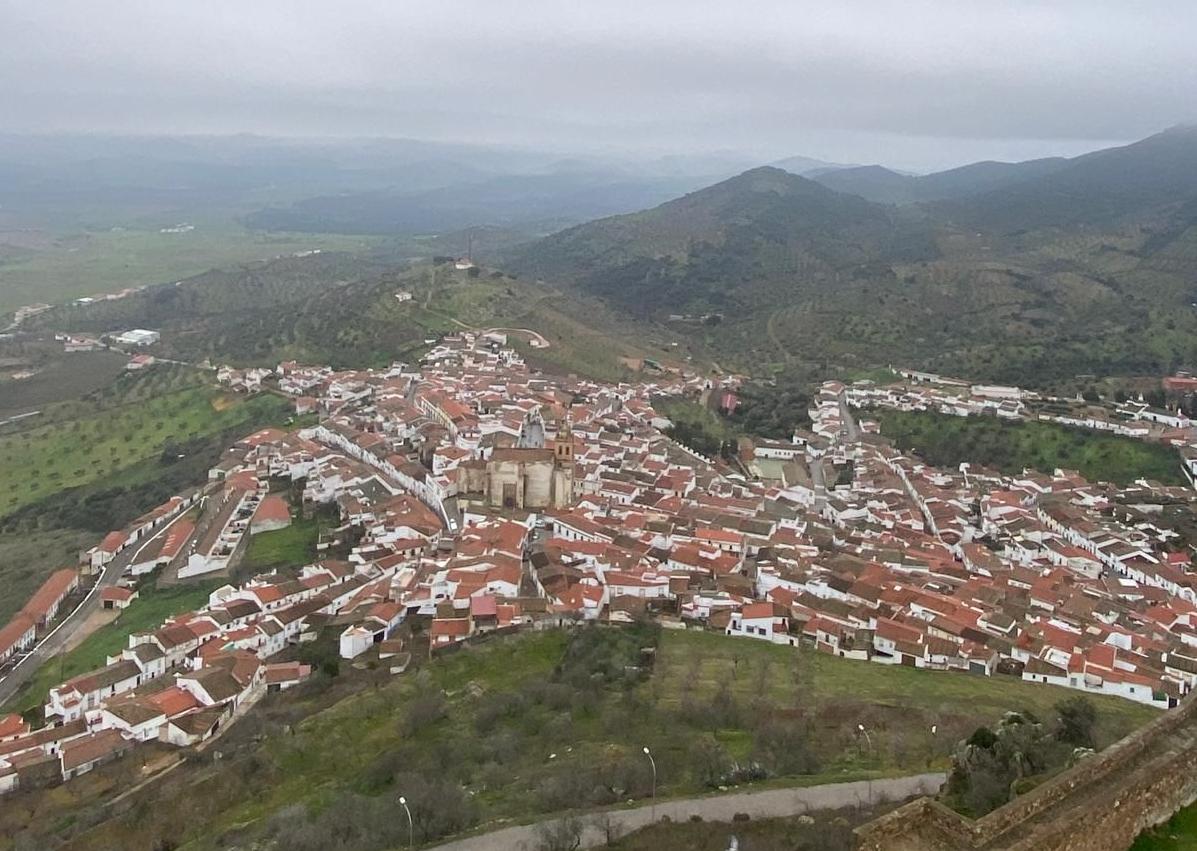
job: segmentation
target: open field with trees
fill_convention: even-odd
[[[29,320],[31,331],[68,330],[95,334],[115,328],[141,327],[160,329],[163,338],[154,351],[193,363],[208,358],[224,363],[273,366],[285,359],[328,363],[338,367],[384,366],[396,360],[414,360],[428,348],[425,341],[462,328],[532,328],[551,340],[548,349],[535,349],[514,338],[514,343],[533,364],[555,372],[574,372],[600,378],[625,378],[633,372],[621,359],[680,360],[687,352],[671,345],[676,340],[654,326],[616,315],[596,300],[564,295],[545,284],[517,280],[489,270],[458,271],[449,264],[427,264],[408,269],[385,255],[328,252],[213,270],[173,285],[153,287],[122,300],[56,308]],[[413,299],[401,302],[394,297],[400,291],[411,292]]]
[[[727,442],[736,440],[737,432],[716,414],[696,400],[665,396],[660,396],[653,399],[654,409],[672,422],[673,426],[667,431],[671,437],[686,446],[713,458],[719,455],[721,447]]]
[[[37,713],[40,719],[40,711],[50,688],[72,677],[106,665],[108,656],[117,654],[128,645],[128,636],[135,632],[154,630],[168,616],[193,609],[207,602],[208,595],[220,582],[209,582],[158,589],[151,577],[142,583],[138,597],[110,623],[97,630],[74,649],[47,663],[4,707],[0,707],[0,712]]]
[[[960,417],[932,412],[909,412],[877,410],[871,413],[881,424],[882,434],[904,450],[912,450],[936,466],[953,467],[965,461],[1013,473],[1028,468],[1049,472],[1057,468],[1075,469],[1090,480],[1124,484],[1142,477],[1173,484],[1185,484],[1178,456],[1173,448],[1139,440],[1041,422],[1007,422],[988,417]]]
[[[182,213],[182,221],[163,218],[154,226],[143,224],[98,230],[86,229],[51,233],[34,247],[8,248],[0,244],[0,316],[30,303],[53,303],[149,284],[164,283],[195,275],[214,267],[257,260],[316,249],[333,250],[364,250],[378,241],[374,237],[316,234],[265,233],[248,229],[229,218],[217,217],[189,218]],[[163,233],[160,229],[185,222],[193,223],[194,229],[179,233]]]
[[[241,424],[284,415],[286,401],[269,395],[250,398],[228,396],[203,383],[202,375],[190,370],[167,377],[168,386],[161,386],[153,370],[143,376],[125,376],[95,400],[65,403],[21,422],[19,430],[0,436],[0,476],[9,487],[1,499],[0,512],[7,514],[62,490],[98,481],[144,460],[160,455],[168,445],[176,445]],[[168,385],[177,381],[179,390]]]
[[[291,416],[285,399],[267,395],[251,398],[225,395],[206,383],[206,375],[188,367],[160,365],[141,374],[126,374],[102,390],[45,408],[42,413],[0,429],[0,478],[7,488],[0,498],[0,581],[7,591],[0,599],[0,621],[17,611],[49,571],[75,563],[79,551],[95,544],[109,530],[120,527],[175,494],[202,483],[229,443],[262,426],[284,424]]]
[[[1072,692],[1010,680],[870,665],[721,635],[666,631],[646,626],[521,634],[446,655],[391,681],[379,671],[344,669],[332,680],[325,674],[282,702],[267,702],[232,729],[220,762],[204,758],[155,784],[148,807],[135,803],[89,829],[62,828],[73,848],[150,847],[160,840],[198,849],[250,844],[268,838],[295,849],[324,848],[335,834],[345,849],[387,849],[406,842],[406,824],[394,814],[396,795],[407,796],[419,841],[487,825],[535,819],[564,809],[586,810],[649,798],[653,775],[641,748],[650,746],[658,766],[658,797],[685,796],[732,786],[809,784],[925,771],[929,765],[942,767],[958,741],[1016,708],[1053,719],[1053,705]],[[1155,710],[1112,698],[1094,701],[1097,744],[1104,746],[1155,716]],[[359,683],[352,694],[328,706],[319,696],[346,680]],[[26,818],[36,819],[40,802],[30,798]]]
[[[335,553],[331,550],[318,551],[317,546],[321,534],[340,526],[340,517],[337,508],[324,506],[313,509],[308,516],[304,516],[293,506],[291,524],[285,528],[256,534],[251,536],[247,550],[237,570],[238,575],[247,575],[274,570],[290,573],[297,572],[298,568],[323,558],[345,555],[347,551]]]

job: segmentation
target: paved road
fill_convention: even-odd
[[[829,809],[884,800],[900,800],[920,795],[934,795],[945,780],[944,773],[929,773],[905,777],[850,782],[808,787],[736,793],[719,796],[662,802],[655,807],[656,819],[667,816],[675,822],[688,820],[691,815],[697,814],[707,821],[731,821],[736,813],[746,813],[753,818],[795,816],[811,810]],[[507,828],[437,846],[440,851],[536,851],[536,824]],[[624,833],[652,824],[654,809],[651,805],[632,809],[611,811]],[[594,826],[588,826],[580,847],[587,848],[603,845],[606,839]]]
[[[842,420],[847,433],[847,438],[848,442],[853,443],[859,442],[861,434],[857,423],[846,400],[845,394],[841,393],[839,398],[839,402]]]
[[[42,664],[50,660],[62,650],[100,604],[99,593],[102,588],[116,584],[126,568],[149,543],[164,533],[180,518],[176,517],[156,534],[134,546],[128,547],[116,556],[104,569],[98,580],[78,607],[65,618],[26,656],[0,678],[0,705],[10,700],[25,683],[34,676]]]

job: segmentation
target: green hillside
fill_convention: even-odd
[[[1197,289],[1191,273],[1197,252],[1197,133],[1181,128],[1130,146],[1061,162],[1023,164],[1033,176],[992,190],[1011,173],[982,164],[939,179],[974,192],[952,201],[896,207],[841,193],[778,169],[757,169],[644,212],[603,219],[557,233],[507,254],[507,267],[602,298],[631,315],[671,324],[695,337],[721,363],[756,372],[804,365],[856,367],[901,363],[990,380],[1049,386],[1086,374],[1115,375],[1159,374],[1197,360]]]
[[[535,366],[554,372],[577,373],[610,380],[626,379],[634,370],[628,365],[648,358],[658,362],[676,362],[690,352],[668,330],[613,311],[596,298],[509,276],[490,269],[457,270],[450,264],[404,264],[388,253],[354,255],[331,252],[299,257],[290,257],[214,270],[176,284],[157,286],[118,301],[59,307],[31,319],[26,327],[40,333],[63,330],[96,334],[139,326],[161,330],[162,340],[151,352],[186,361],[273,366],[286,359],[330,364],[338,368],[381,366],[400,360],[414,361],[428,346],[428,340],[465,328],[532,329],[550,341],[548,348],[532,348],[517,334],[510,340]],[[412,293],[412,300],[398,301],[399,292]]]
[[[943,764],[957,741],[1011,709],[1026,709],[1047,720],[1067,691],[1020,681],[874,665],[758,642],[644,626],[528,633],[448,654],[397,678],[363,665],[262,702],[220,740],[221,759],[201,758],[155,782],[126,806],[100,812],[87,809],[126,767],[118,762],[59,795],[30,795],[0,813],[0,832],[28,826],[46,843],[69,838],[71,848],[172,847],[195,849],[236,847],[341,848],[347,851],[380,851],[404,844],[407,824],[395,818],[395,798],[404,794],[412,809],[415,837],[420,843],[467,829],[531,819],[563,809],[605,807],[650,798],[653,776],[641,748],[651,746],[656,761],[658,798],[716,792],[719,785],[802,785],[922,771]],[[1156,716],[1155,711],[1129,701],[1096,697],[1097,733],[1102,747]],[[862,740],[857,725],[866,724],[871,737]],[[656,644],[655,663],[642,651]]]

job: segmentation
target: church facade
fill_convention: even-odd
[[[574,448],[572,434],[567,423],[563,425],[551,447],[546,447],[545,428],[538,412],[530,412],[525,420],[515,447],[494,448],[484,461],[468,462],[459,467],[459,497],[501,509],[539,510],[568,507],[574,501]]]

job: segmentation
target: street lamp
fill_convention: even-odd
[[[398,800],[405,810],[409,824],[409,834],[408,849],[414,848],[414,828],[411,813],[405,797],[401,795]]]
[[[858,723],[857,728],[859,732],[865,736],[871,756],[875,755],[869,734],[863,724]],[[871,775],[867,779],[867,785],[869,804],[871,806],[873,802],[873,796],[872,779]]]
[[[654,759],[648,746],[643,746],[643,752],[649,759],[652,770],[652,794],[651,817],[652,822],[655,823],[655,800],[657,780],[657,773]]]

